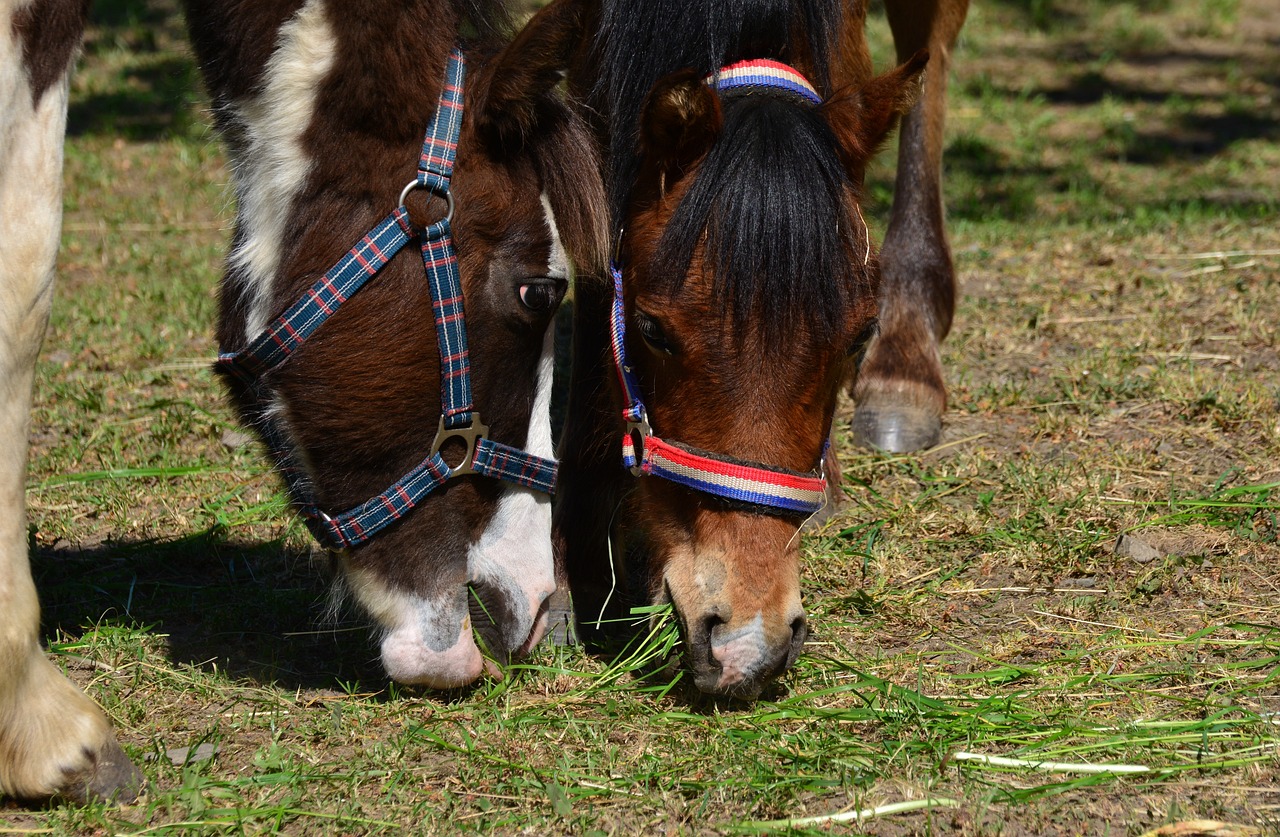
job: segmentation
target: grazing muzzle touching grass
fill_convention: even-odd
[[[574,260],[595,265],[602,249],[602,191],[594,149],[584,126],[556,91],[565,45],[555,31],[529,26],[507,44],[484,34],[497,27],[467,17],[501,11],[498,3],[434,0],[414,3],[267,5],[254,12],[277,18],[278,33],[233,3],[192,3],[191,33],[232,159],[238,216],[224,283],[219,338],[224,355],[236,355],[267,322],[303,299],[298,331],[325,311],[331,266],[376,224],[416,240],[387,261],[377,243],[368,244],[386,265],[355,291],[330,296],[343,306],[280,364],[253,378],[225,375],[242,420],[260,433],[298,504],[324,534],[338,532],[348,589],[382,629],[382,662],[397,681],[450,689],[473,681],[486,666],[473,636],[472,597],[484,602],[486,642],[498,666],[533,647],[546,628],[545,603],[555,588],[549,500],[534,493],[552,490],[550,400],[553,372],[552,318],[567,290]],[[372,272],[358,246],[347,263],[357,278]],[[463,424],[484,433],[461,458]],[[233,46],[264,63],[226,61]],[[495,452],[480,468],[480,452]],[[293,338],[292,321],[279,329]]]

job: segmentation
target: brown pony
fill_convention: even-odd
[[[238,354],[360,242],[359,264],[372,252],[361,237],[389,214],[405,234],[444,229],[451,238],[469,346],[469,381],[474,421],[440,436],[446,389],[424,259],[407,246],[283,363],[259,376],[225,376],[244,421],[262,433],[295,498],[322,523],[381,494],[396,513],[376,538],[334,553],[346,586],[381,628],[383,665],[394,679],[437,687],[462,686],[479,676],[485,664],[473,636],[473,619],[491,656],[501,661],[534,645],[545,631],[548,597],[555,587],[547,494],[484,476],[520,459],[502,459],[511,448],[550,458],[551,320],[569,281],[571,258],[597,265],[603,252],[603,201],[591,135],[555,94],[569,42],[548,36],[573,29],[570,21],[502,43],[503,13],[496,0],[189,0],[186,20],[230,157],[238,211],[222,291],[218,339],[226,354]],[[0,793],[29,797],[129,794],[139,781],[98,709],[61,676],[38,647],[38,607],[27,563],[22,497],[32,367],[47,317],[59,222],[61,149],[69,68],[83,28],[87,3],[76,0],[20,0],[4,3],[0,27],[0,164],[0,293],[6,301],[0,308],[0,466]],[[426,126],[460,88],[445,81],[455,45],[466,58],[459,137],[449,188],[405,188],[416,177]],[[388,487],[421,470],[479,470],[481,415],[491,470],[450,479],[406,509]]]
[[[630,604],[672,602],[686,641],[686,660],[701,691],[749,699],[795,661],[807,634],[799,587],[798,527],[816,506],[740,500],[736,489],[706,488],[715,479],[778,483],[794,495],[822,485],[823,468],[839,484],[834,457],[825,454],[837,395],[865,354],[867,372],[857,380],[859,438],[891,448],[927,412],[936,426],[942,405],[936,343],[945,332],[953,296],[937,187],[942,94],[948,50],[965,12],[965,2],[889,3],[903,65],[874,78],[862,29],[865,7],[840,0],[648,0],[557,0],[546,13],[565,17],[563,7],[581,8],[586,26],[570,72],[570,87],[584,100],[605,147],[620,295],[602,283],[580,283],[576,295],[572,394],[562,444],[562,484],[554,519],[560,569],[568,578],[580,629],[591,636],[604,620],[625,618]],[[890,241],[901,248],[885,281],[860,208],[864,169],[902,114],[913,112],[927,61],[932,61],[925,114],[911,117]],[[651,450],[636,479],[619,465],[619,448]],[[745,66],[784,76],[785,82],[730,84]]]

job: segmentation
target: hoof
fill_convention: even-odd
[[[0,743],[0,794],[31,802],[56,799],[79,803],[99,800],[118,803],[133,802],[145,786],[144,777],[123,752],[112,733],[110,723],[100,709],[53,664],[34,641],[27,648],[28,657],[20,662],[16,688],[0,688]]]
[[[548,629],[544,641],[554,647],[566,647],[580,644],[572,611],[560,610],[549,611]]]
[[[554,647],[566,647],[580,644],[574,613],[573,603],[566,584],[561,583],[546,602],[547,612],[547,630],[543,641]]]
[[[108,739],[93,758],[90,766],[85,772],[71,778],[59,795],[76,802],[85,802],[96,800],[125,804],[134,802],[144,787],[145,779],[142,773],[128,758],[114,739]]]
[[[860,446],[878,449],[894,453],[903,453],[927,449],[940,442],[942,425],[940,417],[931,411],[909,406],[892,405],[878,406],[860,404],[853,415],[852,428],[854,442]]]

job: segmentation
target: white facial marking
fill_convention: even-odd
[[[345,579],[353,595],[385,631],[381,646],[382,663],[387,673],[396,682],[427,685],[433,688],[454,688],[474,681],[481,673],[483,660],[473,637],[465,585],[459,585],[435,600],[388,588],[370,572],[355,569],[347,565]]]
[[[263,330],[270,315],[271,288],[280,265],[284,232],[294,198],[305,182],[313,165],[302,147],[302,137],[312,121],[318,87],[331,70],[338,42],[326,18],[323,0],[310,0],[281,27],[276,48],[267,65],[264,86],[258,96],[233,104],[233,116],[241,123],[247,143],[244,153],[235,160],[232,175],[238,202],[239,224],[246,234],[229,255],[229,262],[248,287],[251,301],[246,315],[246,335],[250,340]]]
[[[718,643],[712,644],[711,649],[712,656],[721,664],[722,671],[718,686],[722,690],[754,677],[762,662],[766,659],[768,648],[764,633],[762,612],[758,612],[755,618],[740,628],[721,637]]]
[[[540,639],[545,625],[540,613],[543,602],[555,589],[554,566],[551,543],[551,514],[550,497],[515,485],[505,488],[490,524],[468,553],[468,565],[472,580],[502,591],[502,597],[513,605],[520,602],[527,603],[527,613],[519,613],[516,624],[499,626],[512,648],[529,648]],[[550,459],[554,455],[550,408],[554,367],[554,328],[549,327],[544,339],[525,450],[534,455]],[[541,198],[551,239],[546,276],[568,280],[569,264],[548,199],[545,194]]]
[[[465,613],[457,630],[445,643],[437,641],[441,634],[440,614],[429,603],[415,597],[409,597],[412,608],[404,622],[385,636],[381,648],[382,661],[387,674],[397,682],[419,684],[439,689],[456,688],[474,682],[483,671],[484,660],[474,640],[469,613]]]
[[[570,273],[569,259],[560,236],[549,199],[545,193],[540,196],[551,238],[551,247],[548,261],[547,274],[550,277],[567,280]]]

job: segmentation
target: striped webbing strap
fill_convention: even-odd
[[[822,509],[826,501],[826,482],[824,474],[804,474],[764,465],[742,462],[685,445],[662,440],[652,432],[633,369],[627,361],[625,337],[625,304],[622,270],[615,262],[611,267],[614,291],[610,328],[614,362],[624,400],[623,418],[627,425],[622,442],[623,464],[635,474],[657,476],[697,491],[739,504],[745,504],[774,514],[808,516]]]
[[[450,229],[452,211],[443,220],[443,234],[439,236],[423,236],[421,242],[422,256],[430,284],[441,362],[441,397],[445,428],[458,428],[470,425],[473,409],[469,359],[459,267]],[[447,198],[450,192],[451,179],[463,114],[463,64],[459,61],[451,61],[436,115],[428,129],[419,161],[417,184],[435,194]]]
[[[452,477],[475,473],[550,494],[555,490],[557,463],[489,439],[473,406],[461,281],[451,228],[453,202],[449,189],[462,121],[465,60],[457,48],[450,55],[444,88],[436,111],[426,131],[416,180],[401,194],[401,205],[373,228],[295,302],[243,350],[219,354],[217,365],[255,389],[261,388],[261,377],[286,361],[336,310],[377,274],[411,240],[419,237],[430,290],[441,359],[442,424],[431,453],[422,462],[377,496],[346,512],[331,516],[320,509],[288,436],[276,420],[264,413],[257,421],[266,445],[313,535],[333,549],[358,546],[401,518]],[[414,229],[403,200],[414,186],[424,188],[449,202],[447,216],[420,231]],[[467,444],[466,458],[451,468],[439,451],[443,443],[456,437]]]
[[[761,88],[780,89],[796,95],[813,104],[821,104],[822,98],[810,82],[800,73],[788,65],[773,60],[758,59],[737,62],[707,76],[706,83],[716,89],[725,91],[749,88]]]

